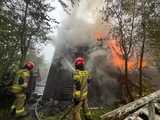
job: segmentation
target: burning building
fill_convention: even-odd
[[[80,23],[79,24],[75,29],[69,31],[73,34],[71,34],[68,32],[64,39],[63,36],[64,34],[62,30],[61,32],[62,36],[60,36],[61,41],[62,40],[66,39],[64,44],[62,41],[57,48],[50,70],[47,82],[44,93],[44,99],[48,99],[52,98],[54,100],[62,101],[66,100],[71,101],[72,97],[72,85],[73,87],[72,78],[72,71],[74,68],[73,64],[72,64],[75,58],[80,55],[81,56],[85,57],[87,62],[86,67],[93,74],[93,78],[91,83],[89,86],[89,96],[90,104],[95,106],[100,105],[112,104],[116,99],[116,97],[119,93],[118,89],[118,85],[114,78],[105,72],[111,71],[110,74],[114,74],[113,67],[109,65],[106,61],[107,61],[107,53],[106,55],[107,49],[105,43],[105,38],[102,38],[102,42],[98,38],[97,42],[94,37],[98,35],[94,35],[96,30],[94,29],[89,25],[83,22],[78,20],[76,24]],[[79,30],[80,25],[82,27],[87,25],[87,29]],[[100,46],[98,42],[101,42]],[[86,35],[83,34],[86,33]]]

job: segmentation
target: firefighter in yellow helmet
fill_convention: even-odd
[[[27,113],[25,106],[27,95],[26,91],[27,91],[28,84],[30,77],[30,73],[31,71],[34,67],[35,66],[33,62],[29,61],[30,62],[25,63],[24,67],[21,69],[17,71],[16,75],[16,79],[13,84],[10,88],[10,91],[14,93],[16,97],[16,98],[13,104],[11,110],[12,108],[12,113],[17,117],[25,116]]]
[[[88,91],[88,83],[90,80],[91,79],[90,76],[89,72],[86,69],[85,71],[84,64],[85,66],[85,61],[83,57],[78,57],[77,59],[76,57],[75,64],[75,69],[76,69],[73,75],[74,84],[73,95],[73,100],[74,104],[72,113],[73,115],[73,120],[81,120],[80,113],[81,106],[83,111],[83,112],[86,120],[91,120],[91,114],[88,108],[88,101],[87,97]]]

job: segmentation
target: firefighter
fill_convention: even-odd
[[[75,64],[75,72],[73,74],[74,85],[73,92],[73,102],[74,102],[72,114],[73,114],[73,120],[81,120],[80,113],[80,112],[81,106],[86,120],[91,120],[91,114],[88,108],[88,101],[87,97],[88,91],[88,83],[90,80],[90,75],[88,71],[86,70],[85,69],[85,59],[82,57],[78,57],[77,59],[76,57]]]
[[[33,62],[29,61],[26,63],[25,63],[24,67],[21,69],[17,71],[16,75],[16,79],[13,84],[10,88],[10,91],[14,93],[16,97],[16,98],[13,104],[11,110],[12,108],[12,114],[16,116],[17,117],[19,117],[27,115],[27,112],[25,106],[26,101],[27,97],[27,90],[28,84],[30,77],[31,72],[34,67],[35,66]]]

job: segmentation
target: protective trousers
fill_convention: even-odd
[[[23,93],[18,93],[20,94],[16,94],[16,98],[12,107],[13,107],[14,110],[15,108],[15,113],[16,117],[25,116],[26,114],[25,105],[26,99],[26,95]]]
[[[73,107],[73,112],[72,110],[73,114],[72,112],[73,116],[73,119],[71,120],[81,120],[80,111],[80,110],[82,106],[82,110],[84,114],[85,120],[91,120],[91,114],[88,107],[88,100],[87,99],[83,99],[85,100],[81,100],[77,105],[76,103]]]

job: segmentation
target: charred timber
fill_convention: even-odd
[[[133,113],[139,109],[150,103],[154,101],[155,102],[160,99],[160,90],[157,90],[159,91],[153,93],[149,95],[139,99],[128,104],[116,109],[113,111],[107,113],[101,116],[101,119],[104,120],[122,120],[124,119],[129,115]]]

